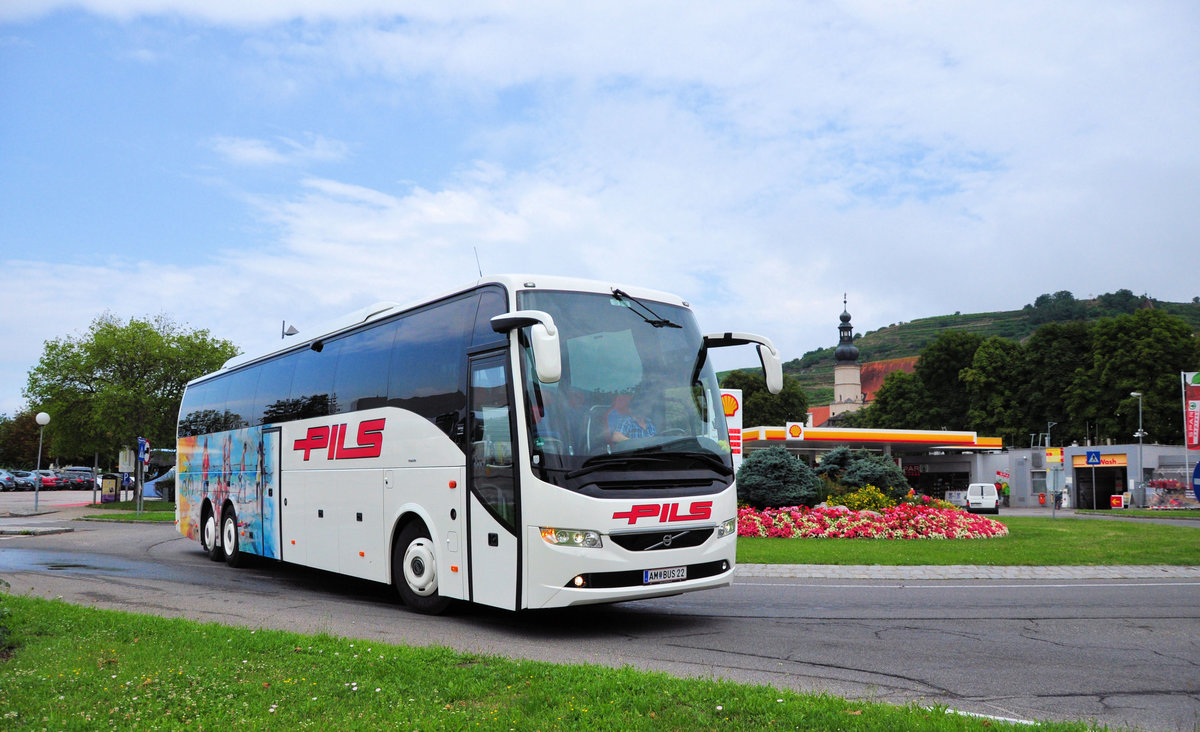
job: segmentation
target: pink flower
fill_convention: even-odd
[[[738,536],[768,536],[778,538],[795,538],[947,539],[956,538],[987,538],[1008,535],[1007,527],[998,521],[971,515],[959,510],[934,508],[927,496],[921,505],[903,504],[878,512],[849,512],[844,510],[791,507],[758,511],[748,508],[738,510]]]

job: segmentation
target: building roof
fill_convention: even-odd
[[[882,385],[887,375],[899,371],[907,373],[914,373],[919,356],[912,356],[900,358],[870,362],[862,364],[861,373],[861,389],[867,395],[866,399],[868,403],[873,401],[877,392]]]

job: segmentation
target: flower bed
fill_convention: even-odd
[[[1009,534],[1004,523],[958,510],[914,505],[899,505],[879,512],[867,511],[854,512],[835,508],[815,508],[797,507],[757,510],[748,507],[738,511],[738,537],[808,538],[925,539],[963,539],[1000,537]]]

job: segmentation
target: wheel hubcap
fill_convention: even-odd
[[[223,546],[229,551],[236,546],[237,534],[236,523],[231,516],[225,520],[223,535]]]
[[[436,592],[437,584],[436,567],[432,550],[432,543],[429,539],[418,538],[409,545],[405,553],[404,564],[404,577],[407,585],[414,593],[420,596],[429,596]]]

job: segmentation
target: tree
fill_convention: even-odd
[[[991,337],[984,341],[976,351],[971,366],[961,371],[961,379],[966,386],[969,399],[968,408],[968,422],[971,429],[984,434],[1001,436],[1007,444],[1019,444],[1023,429],[1023,405],[1018,395],[1023,354],[1021,344],[999,337]]]
[[[814,504],[820,482],[810,467],[787,452],[783,447],[775,446],[752,452],[746,456],[737,474],[738,498],[756,508],[775,508]]]
[[[1099,427],[1099,435],[1123,442],[1130,441],[1138,426],[1138,401],[1130,392],[1142,392],[1143,426],[1152,441],[1167,444],[1181,441],[1183,431],[1179,387],[1179,372],[1200,370],[1200,343],[1185,320],[1157,309],[1143,309],[1131,314],[1100,320],[1094,326],[1091,355],[1085,369],[1079,369],[1066,397],[1067,411],[1073,421],[1095,419]]]
[[[229,341],[212,338],[207,330],[186,330],[163,315],[150,320],[132,318],[126,323],[107,313],[95,319],[85,335],[46,341],[41,359],[31,371],[23,394],[30,404],[52,416],[45,433],[57,458],[83,461],[98,452],[111,461],[121,448],[135,446],[137,437],[145,437],[156,445],[173,445],[179,404],[187,381],[214,370],[238,351]]]
[[[970,397],[967,386],[961,377],[963,371],[972,365],[976,351],[984,340],[980,334],[956,330],[948,330],[943,332],[923,350],[915,368],[915,375],[921,383],[926,396],[926,400],[922,423],[912,425],[917,428],[930,429],[964,430],[968,428],[968,416]]]
[[[874,403],[854,414],[856,426],[875,428],[912,428],[927,421],[925,413],[928,400],[921,382],[914,374],[900,371],[896,371],[887,376],[877,393]]]
[[[36,467],[39,431],[35,413],[31,411],[23,411],[10,419],[6,418],[0,425],[0,464],[15,468],[32,469]],[[49,453],[43,448],[43,467],[49,463]]]
[[[1074,298],[1072,293],[1066,290],[1057,292],[1052,295],[1044,294],[1039,296],[1032,306],[1026,305],[1025,310],[1030,312],[1030,323],[1037,324],[1076,320],[1083,318],[1086,313],[1086,306]]]
[[[1111,316],[1122,314],[1131,314],[1139,308],[1143,299],[1136,296],[1129,289],[1120,289],[1113,293],[1102,294],[1097,298],[1102,315]]]
[[[1068,414],[1065,400],[1074,383],[1089,366],[1092,359],[1093,324],[1080,322],[1046,324],[1037,329],[1024,346],[1022,363],[1019,368],[1018,400],[1022,407],[1022,413],[1013,427],[1021,439],[1013,444],[1024,444],[1030,435],[1042,433],[1050,421],[1058,424],[1052,432],[1055,443],[1065,444],[1077,439],[1082,445],[1094,428],[1096,414]]]
[[[721,384],[722,388],[743,390],[742,399],[744,406],[743,424],[750,426],[783,425],[789,422],[802,422],[806,420],[808,409],[807,398],[798,380],[786,373],[783,377],[783,388],[779,395],[772,395],[767,389],[761,370],[738,370],[727,374]]]

